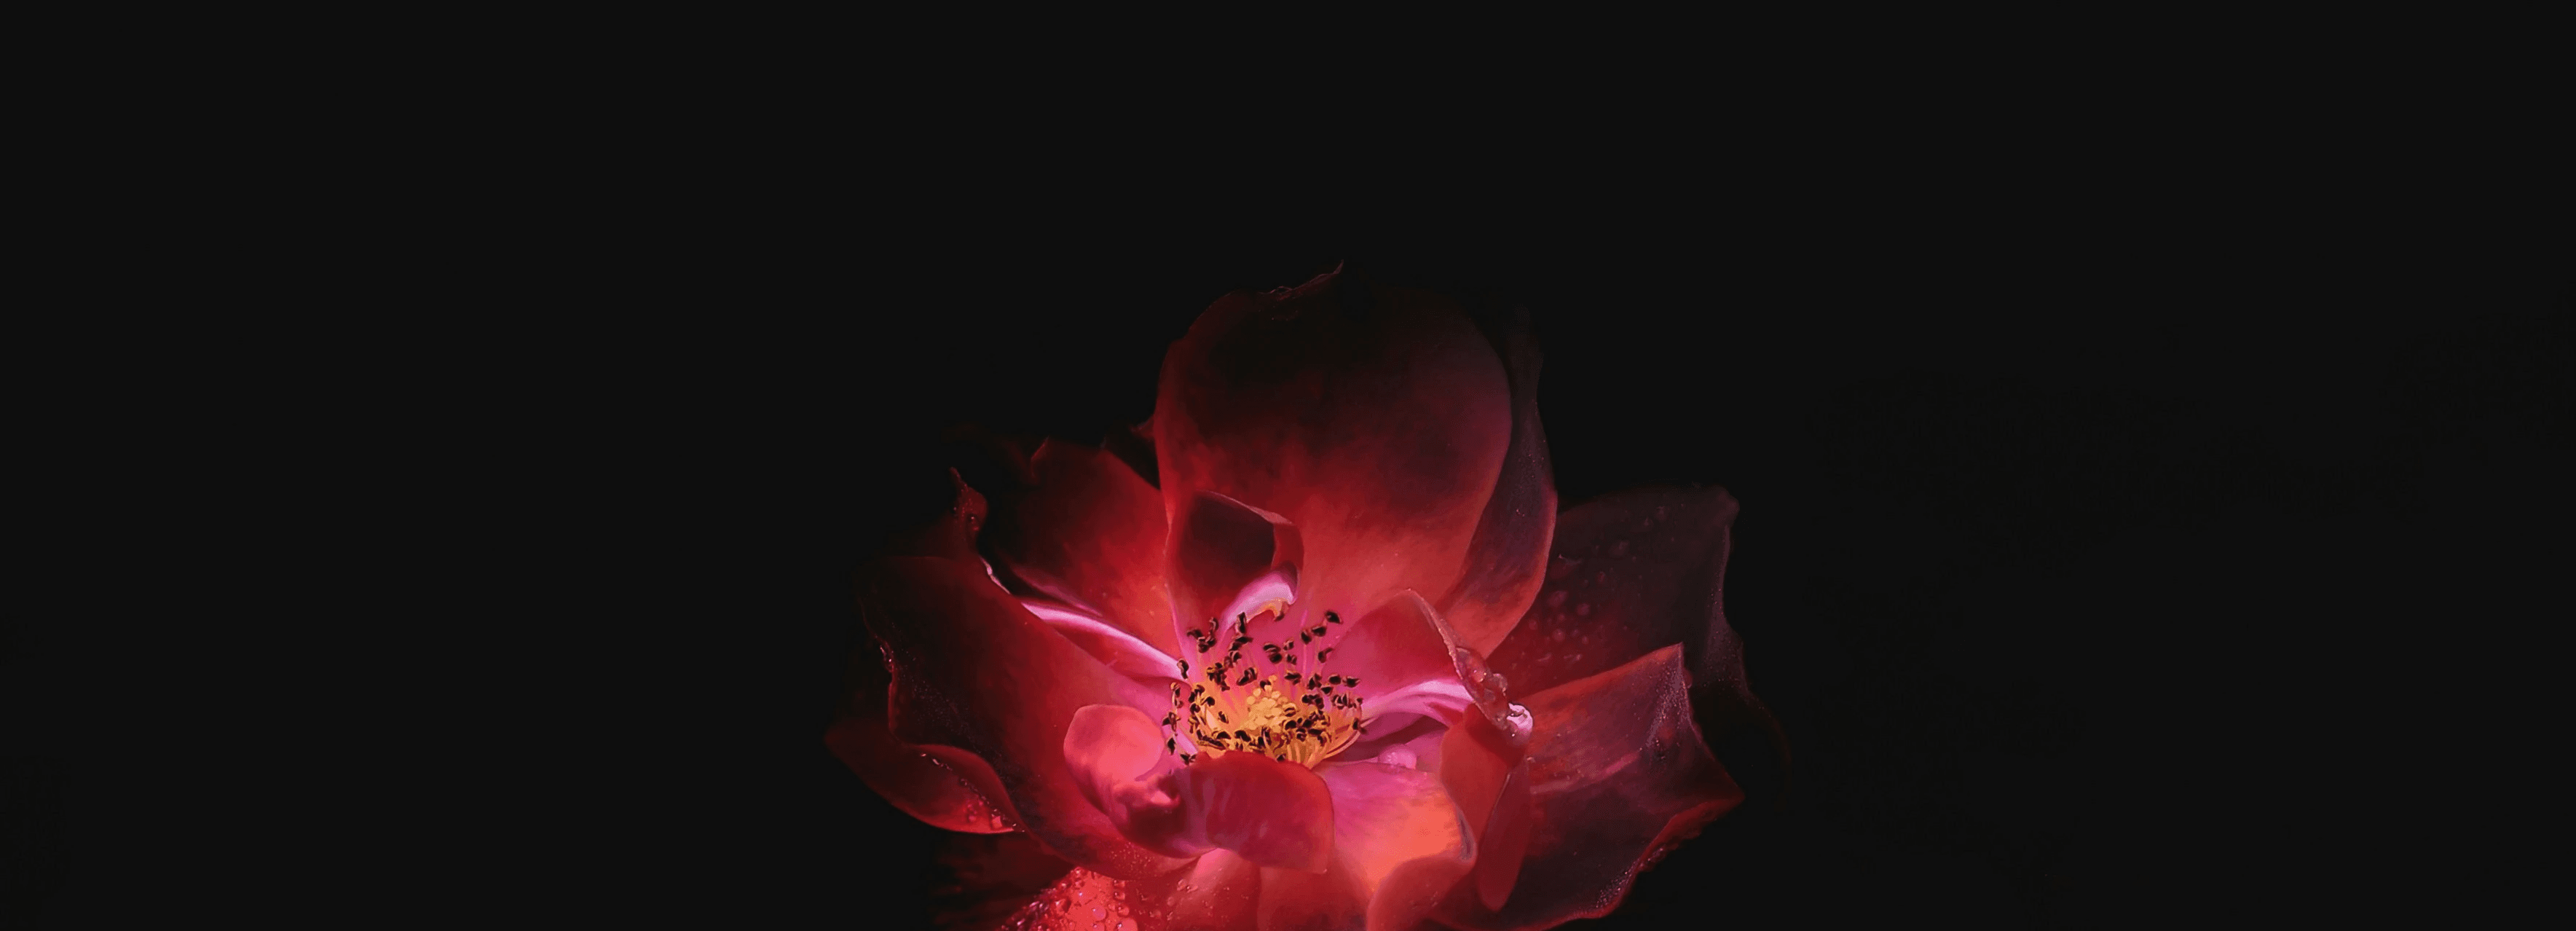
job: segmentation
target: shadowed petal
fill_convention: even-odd
[[[1723,488],[1700,489],[1642,489],[1615,494],[1572,508],[1560,516],[1545,582],[1537,602],[1489,661],[1492,668],[1507,675],[1516,692],[1532,692],[1620,665],[1654,648],[1680,643],[1709,717],[1699,723],[1718,734],[1748,722],[1765,731],[1785,767],[1790,759],[1786,737],[1767,708],[1753,692],[1745,675],[1743,643],[1724,616],[1723,582],[1737,504]]]
[[[1559,506],[1535,396],[1541,358],[1525,311],[1517,311],[1490,334],[1504,361],[1512,404],[1511,437],[1501,473],[1479,521],[1458,586],[1443,599],[1440,612],[1456,632],[1460,643],[1483,654],[1491,654],[1523,616],[1540,589]]]
[[[1545,582],[1537,601],[1488,663],[1509,677],[1516,692],[1529,693],[1616,667],[1663,646],[1682,643],[1693,672],[1705,675],[1704,661],[1715,630],[1725,629],[1721,586],[1737,504],[1722,488],[1698,490],[1650,489],[1614,494],[1567,510],[1559,519]]]
[[[1334,811],[1324,782],[1306,767],[1243,751],[1201,756],[1196,763],[1164,772],[1148,791],[1136,797],[1157,807],[1139,806],[1130,822],[1131,836],[1151,848],[1179,855],[1194,855],[1216,847],[1232,851],[1255,864],[1298,871],[1323,871],[1333,844]]]
[[[1317,770],[1332,788],[1335,811],[1334,851],[1330,869],[1320,873],[1263,869],[1258,922],[1262,929],[1411,929],[1472,867],[1474,848],[1458,810],[1430,773],[1377,763],[1327,764]]]
[[[1368,928],[1396,931],[1411,928],[1472,867],[1476,849],[1466,822],[1435,774],[1377,763],[1348,763],[1321,767],[1320,774],[1332,791],[1335,816],[1334,856],[1356,881],[1356,890],[1367,899]]]
[[[1535,728],[1529,747],[1529,794],[1535,818],[1517,880],[1500,910],[1487,908],[1474,891],[1463,888],[1442,904],[1442,921],[1478,931],[1515,931],[1548,927],[1573,918],[1602,916],[1615,909],[1644,865],[1740,802],[1743,794],[1707,749],[1692,718],[1682,651],[1678,645],[1650,653],[1626,665],[1527,697]]]
[[[1326,636],[1315,644],[1317,654],[1327,647],[1333,651],[1331,659],[1317,667],[1329,673],[1359,677],[1369,719],[1406,714],[1428,715],[1450,724],[1475,700],[1468,685],[1460,680],[1453,636],[1427,602],[1408,589],[1362,617],[1339,628],[1325,623]]]
[[[896,739],[889,729],[886,696],[890,678],[875,657],[854,657],[853,672],[856,683],[839,716],[824,735],[827,748],[877,793],[902,810],[931,825],[948,830],[975,833],[1010,833],[1018,819],[994,771],[984,760],[956,747],[912,745]],[[871,676],[859,667],[863,664],[874,671]]]
[[[1472,835],[1478,838],[1478,855],[1473,877],[1480,896],[1488,908],[1499,907],[1507,898],[1517,878],[1533,817],[1529,801],[1529,764],[1525,755],[1525,741],[1517,741],[1480,716],[1469,716],[1443,734],[1436,769],[1444,786],[1457,802]]]
[[[1168,561],[1169,631],[1174,643],[1194,646],[1189,630],[1206,630],[1212,620],[1220,628],[1232,624],[1234,614],[1262,600],[1294,597],[1303,551],[1300,529],[1280,515],[1248,505],[1221,494],[1203,491],[1188,496],[1172,531]],[[1180,655],[1187,656],[1192,650],[1185,646]]]
[[[981,564],[952,559],[897,557],[872,563],[861,572],[861,597],[867,623],[884,649],[894,674],[891,725],[894,736],[909,743],[957,746],[990,764],[1024,827],[1066,859],[1113,876],[1145,877],[1176,868],[1181,862],[1144,850],[1121,836],[1105,814],[1083,797],[1065,763],[1060,741],[1076,710],[1090,704],[1122,703],[1151,692],[1105,667],[1034,617],[994,582]]]
[[[1468,548],[1501,470],[1512,431],[1511,398],[1500,363],[1484,336],[1447,300],[1422,292],[1376,287],[1336,272],[1287,292],[1229,294],[1212,305],[1165,357],[1153,423],[1158,469],[1168,515],[1184,514],[1200,491],[1213,491],[1293,521],[1304,537],[1300,615],[1327,609],[1364,612],[1401,588],[1445,594],[1457,585]]]
[[[1009,507],[996,512],[984,537],[1011,575],[1059,602],[1073,606],[1164,653],[1178,653],[1169,625],[1169,595],[1163,581],[1167,530],[1161,494],[1115,455],[1048,439],[1029,461],[1036,484]]]
[[[1169,895],[1168,928],[1213,931],[1249,931],[1257,926],[1256,911],[1263,868],[1221,848],[1203,855],[1179,880]]]
[[[1129,677],[1168,680],[1176,678],[1176,658],[1130,635],[1127,631],[1083,610],[1035,599],[1021,599],[1023,607],[1069,641],[1103,664]]]

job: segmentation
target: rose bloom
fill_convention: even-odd
[[[1076,868],[1005,923],[1008,927],[1284,929],[1532,929],[1611,912],[1641,869],[1744,797],[1702,740],[1690,697],[1779,733],[1743,679],[1740,642],[1721,616],[1720,585],[1736,503],[1722,490],[1643,489],[1559,510],[1534,399],[1539,358],[1522,316],[1483,329],[1441,296],[1368,284],[1338,271],[1292,289],[1232,294],[1211,305],[1166,355],[1150,430],[1152,477],[1108,452],[1049,440],[1023,461],[1022,486],[988,498],[959,479],[954,509],[860,570],[861,614],[875,642],[852,661],[855,688],[825,743],[878,793],[924,822],[963,833],[1025,832]]]

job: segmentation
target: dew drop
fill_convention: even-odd
[[[1597,584],[1606,584],[1608,580],[1608,572],[1605,570],[1600,570],[1594,574],[1593,581]]]
[[[1623,558],[1628,554],[1630,547],[1629,540],[1621,539],[1613,544],[1609,551],[1609,555],[1615,558]]]
[[[1095,922],[1095,926],[1098,921],[1107,918],[1107,912],[1100,904],[1092,904],[1088,909],[1088,914]]]
[[[1549,593],[1545,600],[1546,606],[1550,608],[1560,607],[1566,600],[1569,593],[1561,588]]]
[[[1561,642],[1566,638],[1566,630],[1561,627],[1550,632],[1549,636],[1552,641]]]
[[[1588,603],[1578,603],[1575,608],[1575,615],[1583,617],[1588,617],[1591,612],[1591,605]]]

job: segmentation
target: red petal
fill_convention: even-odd
[[[1368,718],[1409,713],[1430,715],[1445,723],[1454,723],[1463,709],[1474,702],[1470,690],[1459,679],[1451,634],[1445,631],[1437,614],[1417,594],[1407,591],[1339,631],[1327,623],[1327,638],[1316,646],[1334,649],[1331,660],[1309,670],[1360,678]]]
[[[836,720],[825,735],[826,746],[872,789],[903,811],[931,825],[953,831],[990,834],[1012,832],[1017,818],[994,770],[979,757],[953,747],[911,745],[895,739],[887,726],[883,686],[878,686],[876,701]]]
[[[1038,620],[990,579],[982,564],[950,559],[896,557],[879,561],[862,570],[861,590],[867,623],[885,649],[895,674],[891,723],[894,736],[910,743],[956,746],[990,763],[1024,827],[1068,860],[1114,876],[1148,876],[1176,868],[1181,863],[1146,850],[1121,837],[1106,815],[1084,798],[1064,760],[1061,740],[1076,710],[1090,704],[1125,703],[1144,689],[1100,664]]]
[[[1611,670],[1532,695],[1526,700],[1534,718],[1528,773],[1535,820],[1515,886],[1499,911],[1487,909],[1474,895],[1456,894],[1443,904],[1442,920],[1460,927],[1489,931],[1545,928],[1570,919],[1605,915],[1618,906],[1637,873],[1663,852],[1742,801],[1742,793],[1704,744],[1692,717],[1682,651],[1676,644]]]
[[[1220,494],[1202,491],[1185,498],[1171,533],[1168,576],[1170,635],[1175,643],[1190,643],[1186,630],[1204,629],[1211,620],[1227,627],[1250,588],[1276,588],[1279,596],[1293,595],[1303,550],[1300,529],[1280,515],[1250,506]]]
[[[1210,307],[1165,357],[1154,422],[1158,468],[1168,513],[1181,514],[1201,491],[1214,491],[1289,519],[1304,534],[1300,614],[1367,611],[1401,588],[1445,594],[1457,584],[1471,539],[1500,473],[1512,430],[1510,394],[1500,365],[1486,339],[1447,301],[1423,292],[1371,287],[1336,272],[1288,292],[1229,294]]]
[[[1182,875],[1169,897],[1168,927],[1193,931],[1249,931],[1257,926],[1256,909],[1264,869],[1230,852],[1216,849],[1201,857],[1192,869]]]
[[[1432,773],[1374,763],[1352,763],[1320,767],[1320,775],[1331,789],[1335,816],[1334,850],[1338,868],[1348,872],[1367,903],[1368,928],[1401,931],[1413,927],[1471,868],[1476,854],[1472,836],[1456,804]]]
[[[1624,664],[1650,651],[1682,643],[1695,672],[1707,672],[1701,664],[1717,631],[1727,630],[1722,609],[1722,580],[1737,503],[1721,488],[1694,491],[1657,489],[1622,492],[1569,509],[1559,517],[1545,584],[1526,616],[1488,660],[1491,668],[1508,676],[1514,694],[1529,694]]]
[[[1490,909],[1505,901],[1518,875],[1531,821],[1528,798],[1529,768],[1523,748],[1482,717],[1468,716],[1444,734],[1438,756],[1438,769],[1444,787],[1457,802],[1471,832],[1479,839],[1474,876],[1480,896]]]
[[[1441,604],[1441,613],[1456,632],[1461,643],[1483,654],[1490,654],[1520,620],[1539,591],[1557,518],[1557,499],[1547,447],[1534,395],[1541,359],[1534,339],[1528,332],[1527,312],[1517,312],[1494,337],[1505,363],[1512,404],[1511,438],[1500,476],[1482,514],[1466,558],[1465,575]]]
[[[1122,628],[1087,612],[1037,599],[1022,599],[1021,605],[1059,634],[1101,663],[1126,676],[1154,681],[1167,681],[1176,677],[1175,657],[1138,639]]]
[[[1093,804],[1105,811],[1131,838],[1152,847],[1155,841],[1137,837],[1127,829],[1131,814],[1136,807],[1170,807],[1170,797],[1159,797],[1153,784],[1163,774],[1184,764],[1162,746],[1166,735],[1151,716],[1123,704],[1089,705],[1077,710],[1062,740],[1062,751],[1080,789]],[[1176,856],[1195,855],[1199,850],[1177,851]]]
[[[1474,847],[1455,804],[1430,773],[1374,763],[1327,764],[1318,770],[1332,787],[1335,812],[1334,851],[1330,869],[1319,874],[1264,868],[1260,888],[1259,923],[1263,929],[1326,928],[1410,929],[1473,867]]]
[[[1166,524],[1161,495],[1118,458],[1106,452],[1048,440],[1029,461],[1037,483],[1007,509],[995,515],[986,539],[1012,575],[1055,599],[1081,609],[1165,653],[1179,652],[1170,629],[1170,599],[1163,582]]]
[[[1220,847],[1262,866],[1319,872],[1325,869],[1332,850],[1335,817],[1330,795],[1323,781],[1307,768],[1245,751],[1203,756],[1193,764],[1164,773],[1153,787],[1164,807],[1157,810],[1138,810],[1130,824],[1134,836],[1165,852],[1193,854]]]

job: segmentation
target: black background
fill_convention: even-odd
[[[398,391],[343,412],[395,436],[337,507],[428,558],[357,546],[372,586],[327,604],[330,691],[296,690],[293,708],[357,716],[297,733],[297,765],[253,769],[272,807],[204,802],[260,832],[322,794],[354,795],[313,818],[329,841],[230,893],[255,903],[319,896],[339,917],[681,915],[749,926],[909,927],[948,906],[936,832],[877,799],[819,743],[854,643],[851,569],[893,531],[938,511],[946,470],[974,451],[943,438],[954,425],[1090,441],[1148,414],[1166,345],[1217,295],[1294,284],[1338,263],[1393,282],[1529,307],[1547,359],[1538,390],[1565,502],[1652,482],[1726,486],[1740,501],[1727,615],[1746,640],[1753,687],[1780,713],[1796,755],[1794,783],[1742,736],[1714,741],[1752,799],[1638,881],[1615,928],[1960,918],[1999,927],[2341,913],[2459,916],[2538,878],[2481,836],[2534,831],[2533,784],[2549,734],[2516,718],[2544,697],[2555,612],[2541,599],[2565,578],[2570,284],[2563,242],[2381,202],[2176,193],[2186,184],[2105,198],[2103,180],[1933,173],[1861,183],[1827,165],[1788,182],[1761,173],[1428,201],[1317,191],[1146,208],[1114,184],[871,176],[822,192],[747,180],[720,190],[462,241],[375,288],[430,360]],[[121,811],[162,793],[169,762],[153,752],[98,763],[84,749],[13,758],[8,896],[76,924],[232,848],[128,862],[163,830]],[[19,708],[83,693],[40,635],[8,644]],[[132,714],[56,746],[131,744]]]

